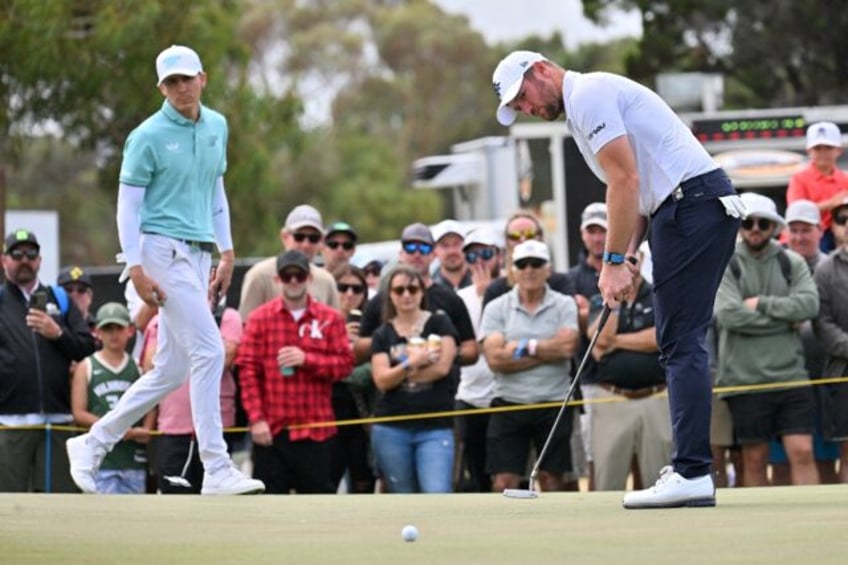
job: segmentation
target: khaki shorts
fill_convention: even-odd
[[[711,445],[723,447],[730,447],[734,445],[734,433],[732,416],[726,401],[714,395],[713,399],[711,420],[710,427],[710,441]]]

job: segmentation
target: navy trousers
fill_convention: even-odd
[[[708,366],[708,355],[705,342],[706,332],[713,316],[715,295],[728,262],[733,253],[740,220],[727,215],[718,197],[732,194],[736,191],[723,170],[719,169],[682,182],[680,189],[663,203],[652,216],[649,238],[652,252],[655,314],[658,344],[666,371],[673,437],[672,463],[675,471],[687,479],[711,473],[710,426],[712,399],[712,381]]]

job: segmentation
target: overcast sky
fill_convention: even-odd
[[[602,40],[623,36],[637,36],[641,34],[641,23],[639,13],[635,11],[629,13],[617,12],[610,17],[610,25],[605,27],[597,27],[584,17],[581,0],[432,0],[447,12],[463,14],[468,17],[473,28],[477,29],[491,42],[518,39],[531,35],[539,35],[546,36],[557,30],[561,31],[568,48],[572,48],[581,43]]]

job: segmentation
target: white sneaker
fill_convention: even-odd
[[[97,492],[95,480],[95,475],[99,467],[108,451],[104,446],[91,437],[89,432],[66,440],[66,448],[70,465],[70,473],[73,480],[84,494],[93,494]]]
[[[630,509],[653,508],[697,507],[712,507],[716,505],[714,482],[710,474],[691,479],[686,479],[674,471],[672,467],[666,466],[660,471],[660,476],[655,485],[646,489],[630,492],[625,495],[623,501],[624,508]]]
[[[265,486],[262,481],[250,478],[232,465],[221,468],[213,473],[204,473],[201,495],[226,495],[259,494],[265,491]]]

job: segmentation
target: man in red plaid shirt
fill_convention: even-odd
[[[248,316],[237,359],[243,404],[248,417],[253,444],[254,477],[264,480],[267,493],[288,494],[293,489],[299,493],[335,493],[330,474],[331,444],[336,434],[336,426],[288,429],[291,425],[333,421],[334,415],[331,403],[331,385],[351,373],[354,361],[349,345],[344,319],[339,311],[316,301],[306,292],[310,274],[308,257],[298,251],[288,251],[277,257],[277,273],[282,284],[283,296],[263,304]]]

